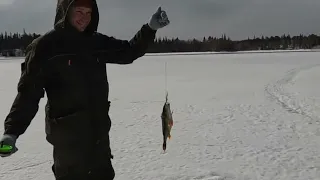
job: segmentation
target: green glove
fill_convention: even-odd
[[[18,147],[17,149],[16,144],[17,136],[8,134],[5,134],[0,141],[0,156],[3,157],[7,157],[18,151]]]
[[[161,10],[161,7],[159,7],[156,13],[152,15],[152,16],[149,23],[148,24],[151,29],[156,30],[157,30],[166,26],[169,24],[170,24],[170,22],[165,11]]]

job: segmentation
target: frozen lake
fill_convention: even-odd
[[[320,52],[295,52],[291,53],[272,53],[193,55],[163,56],[144,56],[130,65],[107,65],[110,91],[112,127],[110,133],[112,152],[114,156],[113,163],[116,173],[116,180],[230,180],[320,180]],[[54,180],[51,170],[52,160],[52,147],[45,141],[44,124],[44,106],[46,102],[44,97],[41,102],[39,111],[26,132],[18,140],[17,144],[19,151],[11,157],[0,159],[0,179],[21,180]],[[3,122],[15,97],[22,59],[0,61],[0,113],[2,120],[0,124],[0,133],[3,134]],[[162,154],[162,139],[160,115],[165,98],[165,86],[164,65],[167,61],[167,84],[174,120],[171,139],[167,145],[167,152]]]

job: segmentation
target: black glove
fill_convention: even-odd
[[[0,150],[0,156],[3,157],[7,157],[18,151],[18,147],[17,149],[16,144],[17,136],[9,134],[4,134],[1,140],[0,141],[0,149],[6,145],[9,146],[13,147],[11,148],[13,149],[9,152],[1,152]]]

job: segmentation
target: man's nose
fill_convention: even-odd
[[[81,16],[80,20],[81,22],[85,22],[88,21],[89,18],[88,17],[84,15],[85,16]]]

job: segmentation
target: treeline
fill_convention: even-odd
[[[25,50],[28,45],[29,44],[36,38],[40,36],[39,34],[34,34],[36,33],[31,34],[27,34],[24,30],[23,34],[17,33],[9,33],[5,32],[0,34],[0,52],[4,51],[5,50],[11,50],[16,49]]]
[[[263,37],[254,37],[239,41],[234,41],[225,35],[219,38],[215,37],[205,37],[201,40],[194,39],[192,40],[181,40],[177,38],[173,39],[164,38],[160,38],[156,40],[149,50],[149,52],[157,53],[174,52],[190,52],[223,51],[238,51],[261,50],[277,50],[300,49],[311,49],[319,45],[320,45],[320,36],[313,34],[307,36],[300,34],[302,35],[296,36],[285,35],[279,36]]]
[[[313,34],[307,36],[300,34],[302,35],[296,36],[285,35],[279,36],[263,37],[254,37],[239,41],[234,41],[225,35],[223,35],[219,38],[215,37],[205,37],[201,40],[196,39],[190,40],[181,40],[177,38],[170,39],[168,38],[160,38],[156,39],[154,44],[148,49],[148,53],[155,53],[178,52],[191,52],[220,51],[236,51],[259,50],[270,50],[293,49],[310,49],[316,46],[320,45],[320,36]],[[15,49],[25,50],[28,44],[32,43],[32,40],[40,36],[39,34],[27,34],[24,30],[23,34],[15,33],[14,34],[5,32],[0,34],[0,52]]]

